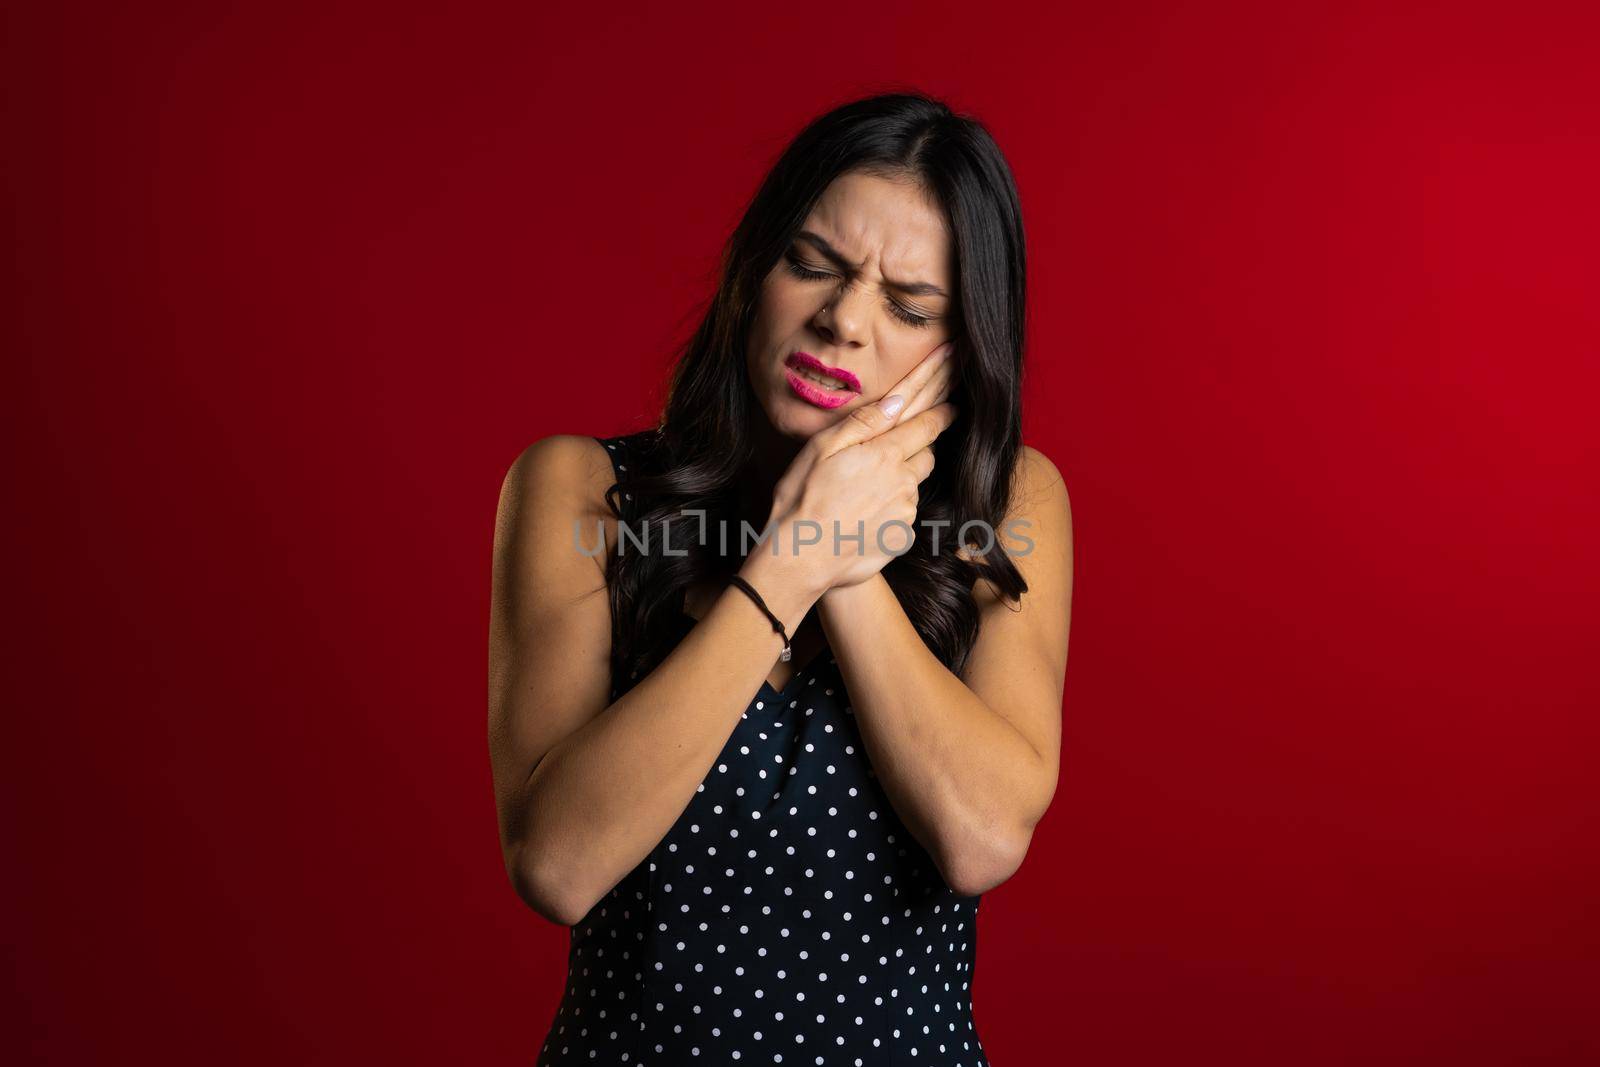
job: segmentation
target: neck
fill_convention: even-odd
[[[769,518],[775,484],[787,470],[804,443],[777,433],[762,413],[757,412],[751,422],[751,455],[740,474],[739,487],[739,505],[741,518],[760,530]]]

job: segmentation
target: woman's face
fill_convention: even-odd
[[[759,402],[775,432],[801,441],[843,418],[855,408],[882,398],[906,373],[950,337],[955,305],[953,248],[942,211],[911,183],[849,172],[834,180],[818,201],[789,248],[764,281],[747,348],[748,372]]]

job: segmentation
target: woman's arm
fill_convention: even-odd
[[[819,615],[842,672],[871,762],[897,814],[937,864],[947,884],[957,893],[973,897],[1007,880],[1021,864],[1034,829],[1053,797],[1059,773],[1060,719],[1069,630],[1073,556],[1070,502],[1061,476],[1046,456],[1024,447],[1012,518],[1028,522],[1017,531],[1033,543],[1030,552],[1013,556],[1029,587],[1017,610],[980,582],[981,630],[961,678],[950,672],[924,644],[880,572],[867,581],[828,590],[819,601]],[[1002,527],[996,537],[1017,554],[1023,546]]]
[[[725,591],[672,652],[620,699],[610,703],[610,611],[601,556],[584,556],[574,544],[574,522],[581,522],[582,544],[593,547],[597,520],[608,529],[607,546],[615,545],[614,521],[603,501],[603,490],[614,480],[609,458],[597,440],[576,435],[554,435],[531,445],[511,466],[501,491],[494,542],[489,651],[489,744],[504,861],[517,894],[534,910],[560,924],[574,925],[664,837],[702,782],[783,646],[766,616],[737,588]],[[792,634],[819,595],[787,555],[753,551],[739,573],[754,585]]]

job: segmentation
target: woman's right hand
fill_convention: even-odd
[[[868,580],[908,547],[916,528],[920,484],[934,469],[932,442],[956,419],[957,407],[946,401],[952,377],[951,343],[932,351],[878,401],[855,408],[844,419],[810,437],[775,487],[769,525],[780,555],[799,566],[816,592]],[[898,395],[904,402],[893,414],[885,409],[885,401]],[[773,545],[762,543],[751,552],[772,553]]]

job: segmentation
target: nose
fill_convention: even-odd
[[[871,295],[861,286],[846,284],[834,291],[814,316],[813,325],[819,335],[835,346],[843,346],[862,343],[865,337],[867,320],[870,313],[869,305],[863,302],[872,300]]]

